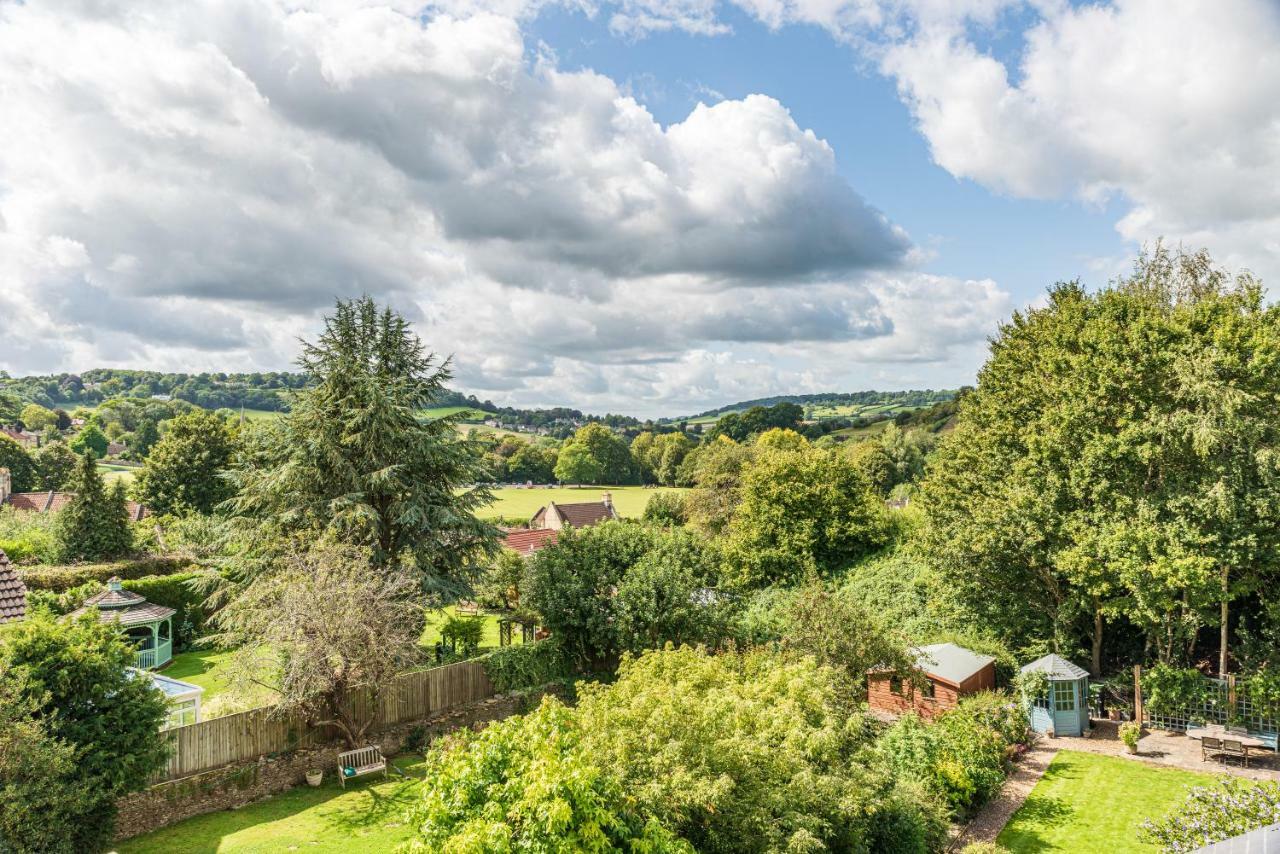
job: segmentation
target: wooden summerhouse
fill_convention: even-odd
[[[868,705],[871,710],[890,716],[914,712],[928,719],[943,711],[956,707],[962,696],[995,688],[994,658],[951,643],[943,643],[917,647],[912,650],[918,667],[924,677],[920,688],[896,674],[882,670],[872,670],[868,675]]]
[[[82,607],[68,615],[67,619],[75,618],[96,608],[99,621],[106,623],[116,623],[137,647],[135,666],[144,670],[156,668],[168,663],[172,658],[173,625],[172,618],[177,613],[174,609],[149,602],[139,594],[123,589],[120,578],[114,577],[107,582],[107,589],[88,598]]]
[[[1056,654],[1049,654],[1023,667],[1022,674],[1041,673],[1045,676],[1045,691],[1036,697],[1024,696],[1024,701],[1028,704],[1031,727],[1036,731],[1043,733],[1052,729],[1056,735],[1073,736],[1083,735],[1089,728],[1089,703],[1088,672]]]

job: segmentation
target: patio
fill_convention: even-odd
[[[1117,721],[1093,720],[1091,734],[1085,737],[1061,737],[1044,742],[1049,746],[1083,752],[1111,755],[1191,770],[1212,773],[1225,773],[1259,780],[1280,780],[1280,760],[1275,752],[1250,753],[1249,767],[1245,768],[1237,763],[1227,764],[1215,761],[1203,761],[1201,755],[1201,742],[1182,733],[1160,730],[1145,730],[1139,743],[1137,755],[1129,754],[1119,739]]]

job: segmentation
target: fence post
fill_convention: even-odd
[[[1141,674],[1142,670],[1141,665],[1134,665],[1134,719],[1141,725],[1143,721],[1144,714],[1141,681]]]
[[[1238,700],[1237,699],[1237,692],[1235,674],[1230,672],[1226,677],[1228,696],[1228,715],[1227,722],[1229,726],[1236,718]]]

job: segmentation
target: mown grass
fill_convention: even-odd
[[[1189,787],[1212,782],[1212,775],[1147,764],[1141,761],[1065,750],[1058,753],[1044,775],[998,837],[998,843],[1013,852],[1105,852],[1111,854],[1159,851],[1139,839],[1138,827],[1144,819],[1158,819],[1182,802]]]
[[[607,486],[603,487],[524,488],[508,487],[494,490],[495,500],[480,511],[479,515],[486,517],[529,518],[539,509],[551,501],[558,503],[600,502],[604,493],[609,491],[618,514],[625,517],[637,518],[642,515],[649,499],[660,492],[684,492],[685,490],[670,487],[648,488],[637,486]]]
[[[422,759],[406,755],[392,763],[409,777],[400,777],[393,772],[388,779],[366,777],[349,783],[345,790],[340,787],[333,768],[324,768],[326,780],[319,788],[303,786],[233,811],[221,811],[200,816],[118,844],[118,854],[266,854],[270,852],[302,851],[329,854],[390,851],[411,837],[413,828],[403,822],[403,812],[414,802],[423,772]]]

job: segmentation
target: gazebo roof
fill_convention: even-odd
[[[81,616],[94,608],[98,609],[98,620],[104,623],[116,623],[123,626],[145,625],[159,622],[176,614],[175,610],[166,606],[150,603],[141,595],[122,589],[120,578],[114,577],[109,580],[107,589],[86,599],[84,605],[69,615],[69,619]]]
[[[1022,667],[1021,673],[1044,672],[1051,681],[1072,681],[1087,677],[1089,672],[1069,661],[1055,654],[1051,653]]]

